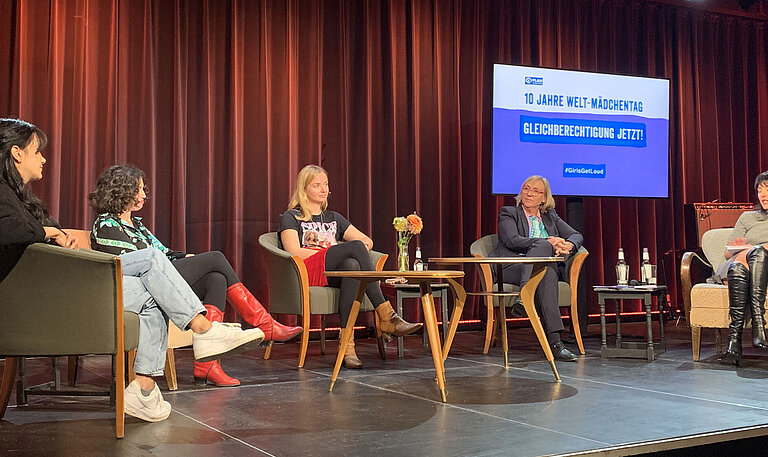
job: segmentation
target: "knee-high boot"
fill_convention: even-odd
[[[729,311],[731,322],[729,326],[729,340],[726,354],[728,358],[734,365],[739,366],[742,358],[742,334],[744,326],[745,316],[746,309],[750,301],[750,272],[743,264],[736,262],[731,265],[728,271]]]
[[[220,387],[239,386],[241,381],[226,374],[223,370],[218,360],[214,360],[207,362],[194,362],[193,376],[196,384],[213,384]],[[210,305],[204,305],[207,311],[206,316],[209,321],[214,322],[223,322],[223,314],[217,307]]]
[[[294,337],[302,332],[302,328],[287,326],[277,322],[261,304],[248,290],[242,283],[235,283],[227,289],[227,300],[234,306],[237,311],[249,324],[262,330],[265,335],[264,341],[286,341]]]
[[[750,305],[752,321],[752,343],[754,347],[763,348],[768,348],[768,342],[766,341],[764,313],[765,309],[766,290],[768,287],[768,251],[763,247],[758,245],[751,249],[747,256],[747,261],[749,265],[750,278],[751,284]]]

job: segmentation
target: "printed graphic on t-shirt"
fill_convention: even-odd
[[[302,232],[303,232],[302,241],[302,247],[316,249],[324,249],[336,244],[337,223],[336,221],[328,222],[317,222],[311,221],[309,222],[301,222]]]

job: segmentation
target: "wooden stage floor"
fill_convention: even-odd
[[[165,397],[174,406],[170,419],[153,425],[127,416],[125,439],[114,439],[114,413],[106,398],[31,397],[29,406],[14,407],[15,395],[0,427],[1,455],[124,456],[355,456],[457,456],[638,455],[654,452],[661,455],[744,455],[743,449],[766,446],[768,431],[768,357],[749,347],[743,366],[738,369],[725,363],[715,351],[713,330],[703,332],[702,362],[692,363],[689,328],[667,323],[668,351],[657,361],[599,358],[599,326],[591,324],[586,356],[575,363],[557,363],[563,383],[556,383],[528,328],[510,330],[510,368],[505,371],[499,347],[482,356],[481,332],[460,332],[446,364],[448,403],[440,403],[430,353],[421,347],[421,336],[406,337],[405,358],[397,360],[394,341],[388,347],[388,361],[379,360],[374,339],[356,341],[365,370],[343,370],[332,394],[328,389],[337,342],[328,342],[329,353],[321,357],[318,342],[311,342],[305,369],[296,369],[298,343],[275,345],[272,360],[262,361],[260,349],[224,361],[226,371],[244,383],[238,388],[195,387],[192,377],[191,350],[177,350],[178,392],[168,392],[163,379],[159,381]],[[106,386],[109,357],[91,356],[83,359],[82,384]],[[33,381],[43,381],[49,366],[48,359],[30,359],[27,366]],[[622,334],[643,332],[643,323],[622,324]]]

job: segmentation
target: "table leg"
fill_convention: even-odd
[[[598,293],[598,299],[600,312],[601,334],[601,357],[606,357],[607,343],[606,327],[605,306],[605,300],[602,294]]]
[[[660,334],[660,340],[663,344],[665,342],[664,329],[664,321],[663,314],[664,308],[666,304],[666,295],[667,294],[663,293],[657,297],[657,301],[659,314]]]
[[[402,317],[403,315],[403,295],[400,291],[396,290],[395,295],[396,293],[397,314]],[[396,337],[397,341],[397,350],[398,358],[403,358],[403,337]]]
[[[420,285],[421,298],[423,309],[426,328],[430,343],[430,347],[432,354],[435,367],[438,386],[441,394],[441,398],[443,402],[447,401],[445,390],[445,374],[442,355],[442,350],[439,336],[439,332],[436,320],[434,306],[434,301],[430,284],[427,282],[421,282]]]
[[[336,380],[342,364],[345,351],[354,333],[354,327],[359,311],[360,307],[365,295],[365,290],[368,283],[361,280],[357,296],[352,306],[346,327],[344,328],[340,337],[340,342],[332,376],[329,391],[332,392]]]
[[[560,377],[554,363],[554,357],[548,342],[535,307],[534,297],[536,289],[546,273],[547,264],[534,264],[531,277],[521,290],[521,299],[535,333],[544,352],[546,358],[550,365],[557,382],[560,382]]]
[[[450,349],[462,314],[466,298],[466,293],[463,287],[454,280],[448,278],[448,282],[452,291],[454,299],[454,304],[453,313],[450,320],[450,324],[443,348],[443,353],[442,358],[445,362]]]
[[[501,331],[502,346],[504,361],[504,365],[505,369],[508,369],[508,342],[506,318],[505,303],[505,297],[499,295],[499,308]],[[501,293],[504,291],[503,284],[503,264],[497,264],[497,291]]]
[[[445,342],[447,335],[449,323],[448,319],[449,319],[447,300],[447,290],[448,289],[444,288],[439,291],[439,296],[441,304],[442,320],[442,330],[443,342]]]
[[[652,328],[652,315],[651,311],[652,303],[652,297],[650,293],[644,296],[644,302],[646,314],[647,334],[647,358],[650,362],[654,360],[654,350]]]
[[[619,299],[615,299],[616,307],[616,315],[615,319],[616,325],[616,347],[621,349],[621,311],[623,304],[623,300]]]

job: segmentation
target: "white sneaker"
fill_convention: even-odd
[[[149,396],[145,397],[142,393],[138,383],[135,379],[125,390],[124,401],[124,407],[125,413],[143,420],[150,422],[156,422],[164,420],[170,415],[172,408],[170,402],[164,400],[156,383]]]
[[[199,362],[206,362],[242,352],[251,348],[257,345],[263,341],[264,335],[263,331],[257,328],[247,330],[243,330],[237,326],[224,323],[213,322],[211,329],[202,334],[193,334],[193,347],[195,360]]]

